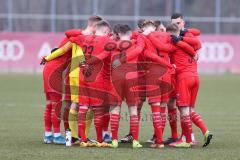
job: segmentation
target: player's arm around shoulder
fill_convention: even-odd
[[[67,43],[53,52],[49,55],[43,58],[47,61],[50,61],[64,54],[72,48],[72,43],[71,42],[67,42]]]

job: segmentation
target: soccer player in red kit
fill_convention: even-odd
[[[195,77],[195,82],[194,87],[191,88],[191,90],[189,88],[190,82],[186,83],[187,86],[183,87],[185,85],[180,85],[182,89],[180,90],[185,90],[185,92],[182,91],[183,93],[179,95],[178,105],[185,105],[187,99],[188,103],[188,104],[190,108],[191,118],[192,122],[199,128],[201,129],[202,133],[204,136],[204,143],[203,147],[207,146],[210,142],[212,138],[213,134],[208,131],[206,126],[201,117],[194,109],[196,99],[199,86],[199,78],[197,70],[197,65],[198,55],[196,54],[195,58],[189,59],[187,63],[186,61],[185,67],[191,64],[192,68],[192,70],[188,69],[187,71],[191,74],[192,77]],[[176,13],[172,15],[171,19],[171,23],[178,25],[181,31],[180,32],[180,36],[182,36],[184,40],[185,39],[190,39],[189,42],[194,48],[195,52],[199,50],[201,48],[201,44],[195,36],[200,34],[200,31],[199,31],[195,29],[186,29],[182,14],[178,13]],[[182,78],[183,77],[185,73],[182,73],[178,75],[178,80]],[[184,80],[181,80],[182,84],[184,82],[185,84]],[[189,92],[191,91],[191,95]],[[185,101],[183,100],[185,97]]]
[[[111,112],[111,120],[110,118],[111,124],[112,136],[113,140],[111,146],[115,148],[118,147],[118,140],[117,142],[118,137],[117,135],[119,123],[120,110],[120,106],[123,100],[126,99],[126,103],[128,104],[130,113],[130,131],[133,137],[133,148],[138,148],[143,146],[138,142],[138,125],[139,121],[138,112],[138,106],[141,101],[138,92],[135,88],[139,86],[138,79],[138,58],[142,51],[144,47],[144,39],[140,35],[136,39],[131,39],[131,33],[129,26],[125,25],[117,25],[118,29],[113,29],[117,32],[119,39],[117,43],[117,50],[112,54],[113,68],[111,72],[112,76],[111,77],[112,83],[118,95],[118,100],[117,105],[112,105]],[[159,64],[163,64],[164,66],[168,66],[168,63],[165,63],[156,55],[147,54],[146,58],[147,57],[154,61],[158,62]]]
[[[51,88],[49,80],[52,73],[57,71],[56,70],[56,69],[60,70],[64,70],[64,68],[66,68],[68,64],[65,62],[67,62],[70,57],[67,55],[60,57],[50,62],[45,65],[43,70],[44,90],[46,98],[46,106],[44,114],[44,121],[45,131],[44,138],[44,142],[48,144],[50,143],[61,144],[65,144],[65,138],[61,136],[60,129],[60,111],[59,113],[62,103],[61,104],[62,96],[61,90],[57,91]],[[60,80],[58,84],[61,85],[61,76],[59,76]],[[52,126],[54,134],[52,136]],[[55,49],[51,52],[53,52],[57,49]]]
[[[137,79],[133,80],[137,74],[137,68],[138,56],[133,57],[135,58],[130,58],[131,55],[139,55],[142,51],[144,47],[144,41],[139,37],[135,39],[132,39],[132,33],[131,28],[127,25],[116,25],[114,28],[115,35],[120,39],[116,43],[116,48],[111,55],[112,59],[112,68],[111,73],[112,89],[116,92],[115,94],[117,98],[117,103],[111,107],[110,111],[111,111],[110,121],[111,126],[112,138],[112,143],[111,147],[116,148],[118,147],[118,132],[120,117],[120,113],[122,101],[125,99],[128,106],[130,117],[130,132],[133,138],[132,145],[133,148],[140,148],[143,146],[138,142],[139,134],[139,125],[138,110],[138,106],[140,102],[138,94],[135,90],[131,90],[131,88],[138,85]],[[120,60],[126,61],[123,65],[119,65],[122,63]],[[132,72],[130,74],[125,72]]]
[[[168,120],[170,125],[171,131],[171,138],[169,138],[165,141],[164,142],[165,145],[167,145],[178,140],[177,125],[177,116],[176,97],[176,85],[175,74],[171,74],[171,82],[174,87],[173,91],[170,93],[169,94],[167,106],[168,110]],[[166,29],[160,21],[154,21],[155,24],[157,28],[156,31],[166,32]],[[188,32],[193,34],[194,35],[199,35],[200,33],[200,31],[196,29],[190,28],[192,29],[188,29]],[[165,57],[169,57],[168,53],[165,52],[167,51],[160,51],[160,55],[168,61],[170,59]],[[166,37],[166,34],[159,34],[157,36],[160,41],[164,42],[164,38],[165,39],[165,43],[167,43],[166,38],[163,37],[165,36]],[[154,135],[153,138],[147,141],[153,143],[155,139]],[[166,103],[162,103],[163,106],[166,106]],[[190,43],[190,45],[195,45],[192,43]]]
[[[75,43],[82,46],[86,60],[86,66],[81,69],[80,76],[80,87],[79,92],[80,90],[79,101],[79,115],[78,119],[79,131],[81,137],[82,143],[81,141],[80,146],[85,147],[89,146],[86,135],[85,131],[86,125],[86,115],[87,111],[91,108],[94,113],[94,122],[96,130],[97,138],[97,142],[96,147],[104,147],[108,145],[103,141],[103,117],[105,109],[104,106],[105,94],[96,94],[99,93],[104,93],[104,66],[106,64],[96,58],[97,55],[105,51],[104,45],[111,40],[108,35],[110,33],[111,29],[110,25],[105,21],[101,21],[96,24],[96,31],[95,35],[90,36],[79,36],[70,40]]]
[[[133,36],[132,36],[133,38],[139,35],[144,31],[143,28],[144,25],[147,20],[143,19],[140,19],[138,22],[138,30],[133,32]],[[144,61],[144,56],[148,55],[149,54],[144,55],[146,54],[140,54],[142,55],[138,56],[138,70],[141,70],[142,69],[144,65],[143,66],[145,59]],[[141,110],[143,103],[146,99],[146,95],[143,95],[143,93],[140,97],[141,102],[138,106],[138,115],[140,121],[141,114]],[[132,142],[133,137],[132,136],[131,132],[129,132],[129,134],[122,138],[121,141],[123,143],[127,143]],[[165,29],[163,25],[162,25],[160,21],[156,21],[158,22],[154,22],[155,26],[156,26],[155,28],[160,30],[164,30]],[[145,81],[145,79],[139,78],[140,83],[143,85],[143,83],[147,83]],[[139,71],[140,74],[143,72]],[[139,75],[140,77],[142,76],[140,75]],[[143,36],[142,38],[144,38]]]
[[[80,29],[72,29],[65,32],[65,33],[68,38],[75,37],[79,35],[92,35],[95,33],[96,29],[96,23],[97,23],[102,20],[102,18],[98,16],[92,16],[90,17],[89,17],[87,26],[84,30]],[[77,103],[73,103],[72,103],[69,116],[69,124],[73,138],[72,137],[73,141],[77,137],[79,136],[77,132],[77,119],[78,107]],[[86,134],[88,135],[89,133],[92,121],[92,117],[93,113],[92,110],[89,110],[88,114],[87,112],[87,117]],[[69,74],[67,74],[66,77],[67,84],[66,85],[66,91],[68,91],[68,93],[65,97],[65,99],[69,100],[69,99],[73,102],[73,99],[71,99],[70,87],[69,83],[71,83],[71,79],[69,79]],[[77,75],[71,75],[71,76],[73,80],[76,76],[78,78],[79,74],[75,74]],[[78,95],[76,95],[77,100],[78,99]],[[78,84],[78,80],[77,79],[77,82]],[[74,83],[70,84],[73,85],[73,84]]]
[[[58,89],[60,92],[63,84],[62,77],[62,75],[65,71],[68,65],[71,62],[72,52],[71,50],[64,50],[64,45],[68,43],[69,42],[69,38],[82,34],[93,34],[95,31],[95,26],[94,28],[95,23],[101,20],[101,17],[95,16],[91,16],[88,21],[88,26],[83,30],[79,29],[75,29],[66,31],[66,38],[64,39],[59,47],[60,49],[57,50],[50,55],[43,58],[42,63],[43,64],[49,61],[44,68],[44,83],[47,88],[49,88],[49,79],[50,75],[54,72],[59,74],[56,75],[51,77],[51,82],[58,80],[58,83],[54,83],[55,88],[59,88]],[[69,128],[68,123],[70,126],[71,131],[72,133],[72,141],[74,141],[74,143],[78,141],[78,135],[73,133],[75,133],[73,127],[71,127],[72,126],[74,126],[72,114],[68,115],[69,111],[69,107],[71,104],[71,99],[69,85],[66,84],[65,91],[64,95],[65,93],[64,99],[66,103],[67,104],[65,108],[63,117],[65,130]],[[48,119],[48,115],[50,115],[49,111],[46,108],[45,115],[45,122],[49,122]],[[68,79],[68,77],[69,73],[66,73],[67,79]],[[70,116],[70,121],[68,122],[68,116]],[[69,84],[69,79],[67,83]],[[62,98],[57,98],[60,99]]]
[[[156,141],[151,146],[151,147],[156,148],[160,148],[164,147],[162,139],[162,135],[165,125],[166,119],[166,115],[165,111],[166,109],[167,103],[169,99],[168,95],[172,88],[171,79],[171,72],[173,71],[168,71],[167,73],[160,77],[159,75],[159,79],[163,82],[163,86],[160,86],[162,91],[169,91],[167,92],[159,93],[159,95],[153,96],[148,97],[149,104],[152,106],[153,118],[153,123],[156,137]],[[192,47],[188,45],[188,44],[184,42],[180,42],[176,43],[176,47],[172,45],[168,42],[172,42],[172,38],[166,33],[157,31],[155,32],[154,24],[150,26],[145,26],[143,29],[143,34],[147,35],[148,40],[146,40],[148,44],[153,46],[152,48],[152,52],[154,52],[160,57],[167,63],[170,63],[169,56],[169,49],[173,50],[174,51],[180,48],[191,51]],[[171,88],[168,88],[170,84]],[[157,40],[158,43],[154,42]],[[154,45],[152,43],[153,41]]]
[[[160,104],[162,107],[166,107],[167,105],[168,111],[168,118],[171,129],[171,138],[169,138],[165,141],[164,142],[165,145],[169,145],[168,144],[177,140],[178,140],[177,127],[177,109],[174,102],[175,96],[175,86],[173,81],[174,79],[174,72],[166,74],[163,78],[163,80],[170,81],[173,86],[173,90],[169,94],[165,94],[162,99]],[[155,24],[158,38],[164,43],[168,43],[169,41],[169,35],[164,32],[166,32],[166,28],[159,19],[153,22]],[[167,52],[157,50],[158,55],[162,58],[169,62],[169,56]],[[156,137],[154,134],[153,137],[150,139],[146,141],[149,143],[155,143]]]
[[[146,19],[140,19],[138,22],[138,27],[135,32],[134,30],[132,33],[132,39],[136,39],[137,36],[138,38],[139,33],[143,32],[141,31],[141,27],[140,27],[145,20]],[[121,141],[120,139],[121,143],[132,143],[133,139],[132,133],[131,132],[129,128],[129,133],[122,138],[121,137]],[[138,118],[140,122],[141,116],[141,111],[143,104],[146,99],[146,97],[142,95],[141,98],[141,102],[138,106]],[[142,68],[143,68],[141,61],[142,62],[143,62],[143,58],[140,54],[140,56],[138,56],[138,68],[139,68],[138,70]],[[116,37],[118,37],[117,31],[116,33]],[[117,27],[116,25],[114,29],[117,29]],[[145,81],[144,78],[143,81]]]
[[[88,27],[83,31],[83,35],[92,35],[94,34],[96,29],[96,25],[95,24],[101,20],[102,20],[102,18],[98,16],[93,16],[89,18]],[[109,109],[109,105],[108,108],[106,105],[106,110],[104,116],[104,120],[103,133],[104,141],[109,142],[111,141],[111,137],[108,132],[108,126],[110,118],[108,110]],[[90,131],[90,127],[91,127],[93,113],[92,110],[89,110],[87,114],[86,130],[86,134],[88,135]],[[65,32],[65,33],[67,37],[71,37],[80,35],[80,34],[82,30],[79,30],[73,29]],[[73,114],[77,114],[76,109],[77,108],[73,106],[74,111],[72,110],[71,110]],[[67,86],[69,86],[68,84]]]
[[[174,87],[172,92],[170,94],[169,92],[168,99],[169,99],[167,103],[168,117],[169,124],[171,129],[171,137],[164,141],[164,144],[167,145],[178,140],[177,123],[177,115],[176,98],[176,93],[175,88],[176,90],[175,79],[175,74],[171,74],[171,82],[173,86]],[[161,21],[154,21],[157,26],[157,27],[156,31],[165,32],[166,32],[166,28],[162,23]],[[152,140],[156,139],[153,136]],[[166,55],[164,56],[168,56],[170,55]]]
[[[146,79],[150,81],[147,82],[147,86],[153,86],[159,88],[159,86],[161,90],[161,86],[162,85],[158,86],[159,81],[158,78],[159,78],[165,73],[164,69],[166,72],[168,67],[172,67],[169,63],[159,57],[156,52],[156,49],[147,38],[142,35],[138,35],[143,39],[146,46],[143,51],[141,55],[144,57],[144,61],[149,64],[145,65],[147,66],[145,73],[146,71]],[[158,148],[164,147],[162,145],[162,130],[160,125],[164,123],[160,123],[160,112],[158,109],[161,107],[156,107],[152,106],[153,118],[153,122],[156,133],[157,140],[157,144],[151,145],[151,147]],[[143,27],[143,34],[148,34],[152,31],[155,31],[155,27],[153,22],[151,21],[145,21]],[[150,103],[154,103],[154,101],[157,101],[155,96],[153,94],[153,97],[149,96],[151,92],[148,93],[148,90],[147,92],[148,98]],[[157,67],[156,64],[161,66],[165,66],[166,68],[167,69],[161,68],[157,68],[158,71],[154,70]],[[129,60],[130,59],[135,56],[136,58],[136,55],[132,54],[127,55],[127,56]],[[155,74],[158,74],[157,80]],[[150,83],[151,80],[154,84]],[[137,84],[139,85],[143,85],[144,84]],[[158,95],[162,93],[158,93]],[[161,99],[161,97],[158,98]],[[164,71],[159,71],[162,70]]]
[[[180,111],[181,121],[183,131],[186,136],[186,142],[179,143],[175,142],[173,143],[176,144],[174,147],[190,147],[191,145],[192,140],[191,139],[191,132],[192,128],[190,118],[189,107],[187,106],[178,106]],[[155,37],[154,37],[150,35],[150,37],[153,42],[158,48],[158,49],[163,51],[164,50],[170,52],[172,52],[173,57],[180,54],[181,55],[180,58],[184,56],[188,56],[189,53],[191,56],[195,56],[195,54],[194,49],[190,46],[187,48],[182,48],[172,49],[172,47],[167,47],[169,46],[160,42],[156,35]],[[177,25],[174,24],[167,27],[167,32],[171,33],[173,43],[175,44],[179,43],[180,39],[176,36],[178,36],[180,32]],[[175,64],[175,61],[171,61],[177,66],[175,67],[179,67],[179,66]],[[177,92],[178,90],[179,82],[178,84],[177,82]],[[179,68],[176,68],[176,72],[177,72]],[[185,51],[187,50],[188,52]],[[183,52],[183,56],[182,54]]]

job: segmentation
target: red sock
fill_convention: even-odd
[[[151,106],[152,113],[152,117],[154,129],[156,138],[156,143],[158,144],[162,143],[163,139],[162,141],[162,136],[161,121],[160,110],[160,106]]]
[[[51,102],[50,104],[46,104],[46,106],[44,114],[44,121],[45,131],[47,132],[51,132],[52,123],[51,118],[51,111],[52,107]]]
[[[79,107],[78,118],[78,133],[81,138],[82,141],[85,142],[87,141],[86,132],[85,134],[86,124],[86,116],[88,109],[88,107],[86,106],[81,106]]]
[[[99,106],[97,107],[93,107],[94,117],[94,123],[96,131],[97,136],[97,140],[98,142],[102,142],[103,140],[103,123],[104,111],[104,107]]]
[[[160,114],[161,118],[160,116],[161,120],[161,121],[160,125],[162,126],[160,126],[162,130],[162,135],[163,133],[165,128],[166,120],[166,107],[161,107],[160,105]]]
[[[188,116],[181,116],[182,127],[183,133],[186,137],[186,142],[188,143],[192,142],[191,136],[192,130],[192,123],[190,117],[190,115],[186,115]]]
[[[207,130],[207,128],[202,119],[200,115],[194,111],[194,112],[191,113],[191,117],[192,121],[197,127],[201,129],[202,134],[205,134]]]
[[[110,120],[109,107],[107,107],[106,106],[104,115],[103,120],[103,131],[108,131],[109,122]]]
[[[171,136],[173,139],[177,139],[178,138],[177,125],[177,109],[175,108],[171,108],[169,109],[168,110],[168,118],[171,129]]]
[[[52,105],[51,118],[53,127],[54,133],[60,133],[60,121],[61,123],[60,118],[61,106],[61,102],[53,102]]]
[[[138,141],[139,135],[139,124],[138,115],[131,115],[130,118],[130,131],[133,137],[133,139]]]
[[[186,138],[186,134],[184,130],[183,131],[183,127],[184,125],[182,121],[181,124],[182,132],[180,137],[182,138],[184,135]],[[193,131],[192,127],[190,130],[189,128],[189,134],[192,135]],[[193,139],[192,140],[193,142]]]
[[[138,106],[137,109],[137,113],[138,115],[137,114],[138,118],[138,124],[140,122],[141,118],[141,114],[142,104]],[[130,125],[129,134],[133,135],[132,134],[131,131],[131,127]]]
[[[118,131],[119,127],[120,115],[118,114],[111,114],[110,119],[111,131],[112,135],[112,139],[114,140],[118,140]]]
[[[69,112],[70,108],[66,106],[64,109],[63,118],[64,124],[64,126],[65,132],[68,128],[69,130],[69,125],[68,120]]]

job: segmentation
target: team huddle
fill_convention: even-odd
[[[44,143],[66,144],[66,146],[79,145],[82,147],[106,147],[117,148],[120,143],[132,143],[132,148],[141,148],[142,146],[139,140],[139,124],[141,117],[141,110],[144,102],[147,101],[152,110],[152,119],[154,131],[153,136],[149,141],[151,148],[162,148],[166,146],[181,148],[189,148],[196,145],[192,124],[195,124],[202,132],[204,139],[203,147],[206,147],[210,142],[213,136],[206,126],[201,117],[195,110],[195,104],[199,86],[199,77],[197,69],[198,51],[201,47],[201,42],[199,41],[200,31],[194,28],[186,28],[182,14],[176,13],[171,16],[171,23],[166,27],[159,21],[155,21],[144,19],[139,20],[137,29],[133,31],[128,24],[118,24],[112,27],[106,20],[98,16],[93,16],[89,17],[86,29],[72,29],[65,32],[65,37],[57,48],[53,49],[52,53],[42,59],[41,64],[45,65],[43,70],[44,90],[46,97],[46,106],[44,114],[45,133],[44,134]],[[119,140],[118,136],[119,124],[121,116],[121,108],[123,101],[127,104],[130,117],[130,127],[129,132],[126,136]],[[171,129],[171,137],[163,141],[163,134],[167,118]],[[93,119],[96,132],[96,141],[89,138],[90,127]],[[179,137],[177,126],[177,109],[180,114],[181,134]],[[62,117],[66,134],[66,138],[61,135],[60,130],[61,117]],[[61,108],[65,108],[64,109],[61,116]]]

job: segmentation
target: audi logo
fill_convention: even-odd
[[[0,42],[0,61],[10,61],[8,60],[16,61],[20,60],[23,57],[24,53],[24,47],[22,43],[20,41],[16,40],[3,40],[1,41]]]
[[[230,44],[226,42],[204,42],[203,45],[202,49],[199,52],[199,61],[202,62],[215,62],[227,63],[231,61],[233,59],[234,55],[234,49],[231,44]]]

